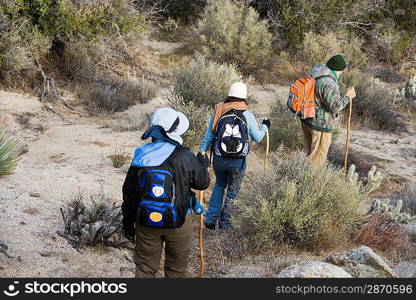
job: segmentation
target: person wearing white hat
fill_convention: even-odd
[[[242,82],[235,82],[231,86],[227,97],[224,102],[217,104],[210,118],[207,130],[199,148],[198,157],[207,159],[206,151],[211,147],[211,153],[213,156],[213,168],[215,173],[216,179],[215,185],[209,202],[209,206],[205,216],[205,227],[208,229],[215,229],[217,222],[220,230],[226,230],[232,227],[231,220],[231,207],[238,194],[242,180],[244,176],[246,167],[246,157],[249,151],[249,138],[258,144],[263,138],[271,124],[269,119],[264,119],[261,125],[259,126],[253,114],[249,110],[246,102],[247,94],[247,86]]]
[[[126,238],[136,242],[133,259],[136,265],[136,278],[153,278],[158,271],[164,242],[165,246],[165,277],[186,277],[186,270],[188,263],[193,231],[192,226],[192,220],[189,215],[192,211],[202,213],[201,207],[195,207],[198,203],[191,189],[204,190],[209,186],[210,180],[207,169],[208,165],[205,161],[201,161],[191,152],[186,148],[182,146],[183,140],[181,136],[189,129],[189,121],[184,114],[166,106],[155,111],[152,117],[150,127],[142,136],[143,141],[151,137],[152,142],[138,147],[135,151],[134,156],[123,186],[123,202],[122,206],[123,220],[123,232]]]

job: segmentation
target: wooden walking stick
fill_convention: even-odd
[[[348,155],[349,150],[350,132],[351,123],[352,109],[352,98],[349,103],[349,114],[347,127],[346,140],[345,152],[344,161],[344,171],[348,173],[347,169]]]
[[[205,263],[204,261],[203,242],[203,236],[204,222],[204,218],[202,213],[200,216],[199,234],[199,238],[200,258],[200,278],[203,278],[204,276]],[[199,191],[199,200],[201,205],[203,204],[203,190]]]
[[[264,166],[264,171],[266,171],[268,167],[268,162],[269,148],[270,144],[269,146],[269,133],[267,129],[266,134],[266,147],[265,151]]]

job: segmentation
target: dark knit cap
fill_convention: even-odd
[[[327,61],[326,66],[335,71],[343,71],[346,67],[346,63],[344,57],[341,55],[336,55],[332,57]]]

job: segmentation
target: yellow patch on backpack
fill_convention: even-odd
[[[159,223],[162,219],[162,214],[161,214],[158,212],[152,212],[149,216],[150,220],[157,223],[158,221]]]

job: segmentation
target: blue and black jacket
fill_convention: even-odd
[[[175,183],[175,196],[179,206],[187,210],[189,209],[189,197],[192,189],[201,190],[208,188],[210,181],[208,170],[203,166],[192,152],[188,149],[171,140],[165,136],[160,134],[160,129],[154,128],[153,133],[149,136],[153,138],[153,142],[137,148],[131,165],[128,171],[123,187],[123,202],[122,207],[124,231],[130,235],[134,235],[134,226],[136,219],[140,196],[139,195],[139,171],[144,167],[156,167],[162,164],[174,173]]]

